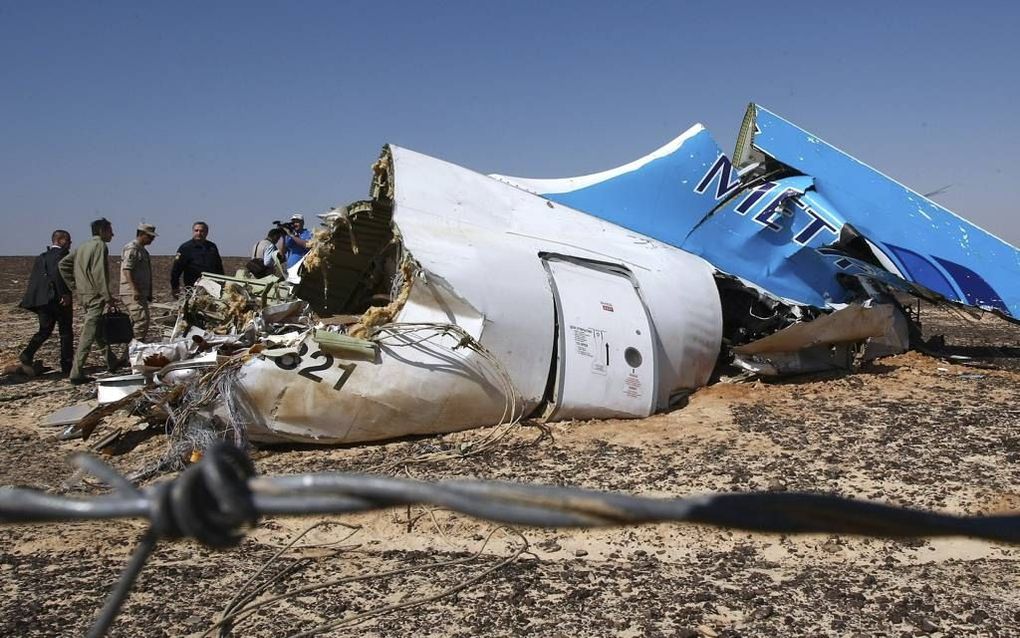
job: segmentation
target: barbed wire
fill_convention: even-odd
[[[440,507],[503,524],[543,527],[597,527],[662,522],[689,522],[758,532],[843,534],[888,537],[966,536],[1020,545],[1020,515],[962,516],[892,506],[823,494],[788,492],[725,493],[670,499],[640,497],[568,487],[467,480],[431,482],[364,474],[324,473],[256,477],[251,460],[238,447],[221,443],[174,479],[141,489],[93,456],[77,455],[71,463],[105,482],[115,491],[111,494],[87,498],[60,496],[24,488],[0,487],[0,524],[100,519],[144,518],[150,525],[88,634],[104,636],[158,540],[190,538],[214,548],[232,548],[262,516],[356,513],[409,505]]]

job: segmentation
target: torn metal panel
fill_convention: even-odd
[[[911,339],[911,321],[903,311],[901,307],[896,307],[892,314],[892,320],[886,326],[886,331],[881,335],[869,338],[865,343],[861,357],[862,361],[869,361],[879,357],[889,356],[905,352],[910,349]]]
[[[1020,251],[1001,239],[760,106],[750,104],[740,136],[750,141],[737,149],[736,164],[765,159],[791,168],[814,179],[816,192],[840,211],[859,233],[870,240],[898,276],[924,286],[948,299],[972,306],[998,310],[1008,315],[1020,318]]]
[[[78,424],[81,420],[96,408],[98,402],[92,401],[86,401],[74,405],[61,408],[47,415],[39,424],[42,427],[56,427],[74,425]]]
[[[145,375],[139,374],[132,374],[100,378],[97,383],[97,400],[100,405],[115,402],[133,393],[142,388],[147,384],[148,380]]]
[[[485,319],[481,312],[460,296],[450,285],[437,275],[426,274],[414,279],[409,293],[399,313],[400,323],[408,324],[456,325],[474,340],[481,340],[485,324]]]
[[[414,434],[451,431],[487,424],[495,424],[521,415],[522,403],[501,365],[483,350],[470,346],[482,333],[482,316],[435,278],[426,279],[409,271],[405,295],[394,313],[401,321],[387,320],[364,330],[370,340],[316,330],[282,347],[265,351],[242,368],[237,387],[254,416],[248,435],[255,441],[298,441],[324,443],[345,443],[385,439]],[[363,316],[360,327],[370,324]]]
[[[215,368],[227,358],[221,359],[216,352],[208,352],[183,361],[177,361],[166,365],[153,375],[154,380],[161,385],[170,386],[180,385],[189,383],[199,378],[206,372]]]
[[[657,332],[656,348],[659,373],[656,394],[656,408],[664,408],[673,389],[698,387],[708,380],[718,353],[721,335],[720,305],[710,266],[697,256],[613,224],[463,168],[398,147],[391,147],[394,178],[394,219],[403,236],[405,247],[428,273],[438,275],[486,318],[482,344],[503,362],[528,405],[537,405],[545,396],[554,338],[554,312],[552,291],[540,255],[553,253],[592,261],[616,263],[632,272]]]
[[[177,333],[190,335],[198,327],[236,335],[230,344],[206,335],[187,347],[211,357],[206,369],[197,362],[172,363],[155,378],[166,384],[188,385],[189,402],[209,401],[195,385],[213,382],[221,400],[170,418],[197,418],[204,433],[230,423],[238,440],[349,443],[491,425],[542,413],[551,418],[639,417],[668,408],[677,395],[707,383],[725,343],[741,366],[767,375],[849,368],[857,360],[905,350],[909,337],[906,317],[888,301],[896,290],[1010,312],[1012,289],[981,262],[935,250],[941,244],[891,233],[860,206],[886,207],[891,220],[906,190],[878,173],[846,168],[853,159],[754,106],[739,137],[736,166],[700,125],[639,160],[602,173],[556,180],[488,176],[403,148],[387,146],[374,166],[370,199],[326,212],[312,248],[288,276],[301,279],[292,289],[283,283],[211,278],[190,297]],[[810,162],[790,153],[818,153]],[[948,284],[917,265],[923,261]]]
[[[557,418],[646,415],[667,406],[671,395],[706,383],[720,349],[721,309],[710,266],[697,257],[458,166],[400,148],[388,147],[375,167],[375,193],[385,199],[324,214],[329,230],[306,259],[297,292],[321,314],[363,312],[356,323],[346,325],[347,338],[312,331],[286,347],[263,350],[240,368],[236,393],[254,416],[248,435],[255,441],[355,442],[461,429],[517,419],[548,403],[559,409]],[[554,295],[546,265],[552,253],[563,259],[608,265],[621,285],[621,295],[604,290],[605,281],[563,280],[559,292],[584,307],[585,329],[604,336],[598,347],[609,349],[610,366],[556,366],[573,342],[557,337],[570,329],[562,315],[558,323]],[[578,395],[567,388],[589,388]]]
[[[463,334],[430,324],[411,330],[385,326],[374,340],[379,352],[376,360],[335,356],[308,335],[294,352],[254,358],[241,369],[237,390],[256,417],[247,432],[252,441],[301,441],[325,443],[345,443],[386,439],[412,434],[449,431],[503,422],[519,415],[520,406],[498,362],[471,348],[462,346]]]
[[[797,323],[756,341],[732,348],[735,364],[742,368],[767,376],[805,373],[832,370],[851,370],[857,361],[906,352],[909,343],[906,319],[898,307],[890,303],[869,306],[854,304],[807,322]]]
[[[303,300],[294,300],[273,305],[263,308],[261,312],[261,318],[263,322],[268,324],[298,321],[301,316],[308,309],[308,304]]]
[[[739,173],[706,130],[698,124],[659,150],[617,169],[582,177],[545,180],[499,176],[494,177],[608,220],[703,257],[722,272],[743,279],[787,303],[824,307],[849,301],[852,295],[836,277],[843,271],[830,265],[842,256],[817,251],[837,239],[840,220],[823,199],[812,194],[813,179],[785,169],[757,176]]]
[[[836,275],[842,271],[832,263],[843,256],[820,251],[839,237],[835,230],[841,223],[836,212],[822,199],[812,192],[813,182],[809,177],[798,176],[768,181],[729,201],[696,227],[684,241],[683,247],[719,265],[725,272],[753,282],[775,296],[794,303],[825,307],[850,301],[852,294],[842,284]]]
[[[764,355],[735,355],[734,364],[743,369],[763,376],[780,376],[832,371],[851,371],[855,358],[855,349],[850,343],[830,346],[818,346],[791,352],[777,352]]]
[[[820,316],[812,321],[795,324],[766,337],[733,348],[734,353],[744,355],[790,352],[820,345],[829,345],[861,342],[872,337],[881,337],[893,330],[894,316],[901,313],[892,304],[881,304],[869,307],[854,304],[827,315]]]
[[[873,297],[867,286],[905,290],[925,297],[938,296],[955,302],[1019,317],[1020,310],[1020,251],[763,108],[750,105],[737,141],[736,162],[731,162],[702,127],[696,126],[659,150],[616,169],[580,177],[557,179],[493,177],[700,255],[728,275],[739,277],[786,303],[834,309],[853,300]]]

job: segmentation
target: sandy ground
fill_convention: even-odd
[[[511,532],[448,511],[413,508],[348,517],[264,520],[235,550],[215,552],[189,542],[161,543],[110,635],[200,636],[245,583],[275,552],[311,524],[326,520],[266,572],[287,572],[266,587],[262,598],[337,579],[346,581],[284,598],[238,623],[234,636],[284,636],[385,605],[426,598],[481,576],[453,595],[333,630],[330,635],[422,636],[1020,636],[1020,548],[965,539],[896,541],[850,537],[760,535],[683,524],[587,531],[522,529]],[[878,361],[855,374],[711,386],[696,392],[684,408],[643,420],[557,423],[547,429],[525,423],[481,456],[400,465],[393,473],[424,479],[473,477],[571,485],[657,496],[768,489],[818,491],[961,513],[1020,510],[1020,371],[1020,329],[990,316],[976,321],[955,313],[923,311],[925,333],[946,335],[941,357],[910,353]],[[139,522],[104,522],[0,527],[0,636],[83,635],[144,527]],[[90,398],[91,388],[73,388],[53,375],[30,379],[12,375],[0,380],[0,483],[67,491],[67,455],[87,448],[82,441],[58,442],[36,422],[54,409]],[[254,460],[260,472],[367,471],[389,462],[455,450],[490,433],[474,431],[376,445],[258,449]],[[24,258],[0,258],[0,359],[13,358],[35,329],[35,316],[15,308],[31,261]],[[166,442],[156,436],[108,462],[128,472],[159,456]],[[38,357],[55,364],[55,336]],[[524,537],[529,551],[501,567]],[[952,354],[978,356],[963,365]],[[496,529],[479,557],[470,558]],[[88,482],[74,489],[98,493]]]

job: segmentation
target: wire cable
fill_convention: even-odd
[[[1020,545],[1020,513],[988,516],[963,516],[918,510],[815,493],[775,492],[728,493],[669,499],[640,497],[566,487],[468,480],[430,482],[373,475],[328,473],[256,477],[252,462],[242,450],[228,444],[219,444],[176,478],[140,491],[98,460],[79,456],[74,463],[117,489],[114,494],[88,498],[70,498],[22,488],[0,487],[0,524],[142,517],[151,523],[89,635],[101,637],[112,622],[155,544],[162,539],[191,538],[216,549],[234,547],[261,516],[356,513],[412,505],[446,508],[478,518],[513,525],[552,527],[595,527],[662,522],[690,522],[758,532],[848,534],[887,537],[965,536]]]

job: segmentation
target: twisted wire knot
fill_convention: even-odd
[[[259,518],[248,482],[255,474],[254,466],[246,454],[234,445],[219,443],[208,450],[201,462],[188,468],[174,481],[156,487],[150,514],[151,529],[158,537],[171,539],[185,537],[194,539],[210,547],[224,548],[236,545],[244,535],[238,532],[243,527],[253,527]]]

